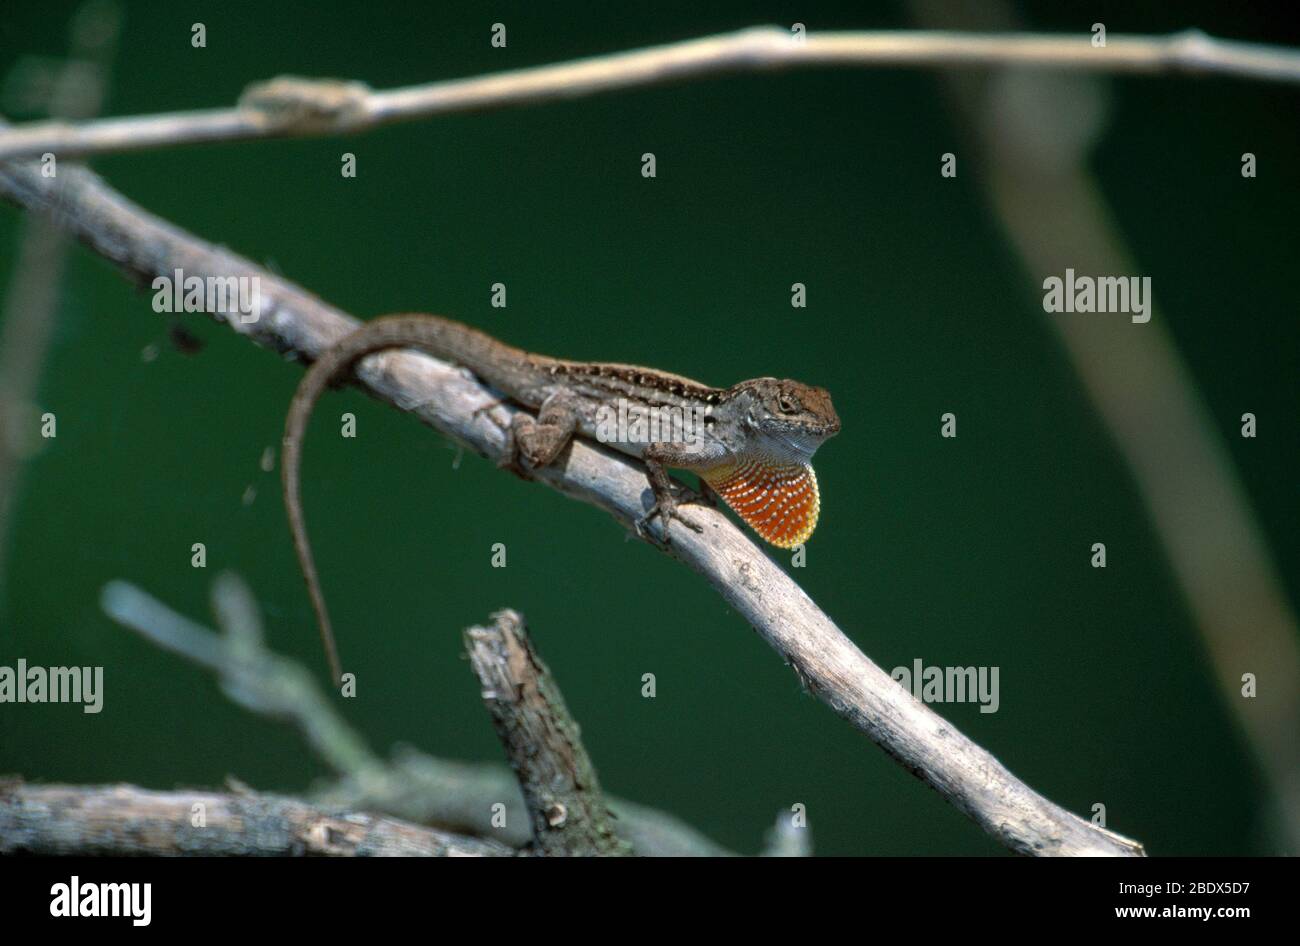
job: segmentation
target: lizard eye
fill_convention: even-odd
[[[798,405],[785,395],[778,396],[778,407],[781,412],[787,414],[794,414],[798,412]]]

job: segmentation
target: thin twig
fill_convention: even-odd
[[[472,838],[370,814],[318,807],[293,798],[245,792],[153,791],[125,784],[105,786],[32,785],[12,780],[0,783],[0,854],[74,855],[329,856],[513,856],[518,852],[494,841]]]
[[[0,161],[52,152],[62,158],[223,141],[352,133],[431,116],[545,102],[717,74],[802,67],[928,67],[1017,66],[1114,73],[1217,75],[1264,81],[1300,82],[1300,53],[1292,49],[1218,39],[1194,29],[1166,36],[1109,36],[1104,46],[1093,46],[1093,34],[1016,34],[903,31],[811,32],[800,36],[779,27],[767,26],[558,64],[372,92],[364,83],[284,77],[249,87],[238,107],[108,119],[74,125],[60,122],[31,123],[0,134]]]
[[[871,662],[795,583],[720,511],[694,507],[690,513],[703,531],[677,530],[669,554],[698,572],[791,665],[814,694],[1011,850],[1034,855],[1142,855],[1142,845],[1066,812],[1019,781],[988,752],[968,739]],[[260,280],[263,315],[246,323],[238,315],[214,314],[215,319],[267,346],[314,355],[352,329],[357,321],[231,252],[211,246],[133,205],[90,173],[69,168],[60,204],[52,208],[50,185],[29,167],[0,165],[0,195],[32,210],[51,212],[85,243],[139,281],[183,269],[188,276],[255,276]],[[504,403],[491,412],[482,410],[499,399],[471,376],[454,366],[415,352],[391,351],[370,355],[357,366],[356,377],[368,392],[407,411],[483,456],[502,459],[506,444],[501,422],[489,414],[511,415],[516,409]],[[605,510],[630,532],[652,502],[643,467],[592,442],[574,442],[565,461],[535,472],[536,481]]]
[[[470,663],[481,684],[483,699],[523,792],[533,829],[533,851],[544,856],[583,855],[627,855],[631,847],[617,835],[592,763],[580,737],[579,727],[569,712],[556,683],[533,646],[522,614],[508,609],[492,614],[493,625],[469,627],[463,636]]]
[[[254,713],[294,723],[309,747],[336,772],[358,773],[381,768],[382,764],[349,725],[338,715],[312,675],[298,663],[267,650],[262,642],[260,625],[245,628],[243,634],[232,634],[229,625],[221,636],[179,614],[135,586],[119,580],[107,583],[100,598],[104,612],[112,619],[133,630],[157,646],[216,673],[224,693],[237,704]],[[247,591],[233,575],[222,575],[214,592],[218,601]]]

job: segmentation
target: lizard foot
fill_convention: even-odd
[[[521,461],[521,453],[516,440],[511,432],[507,429],[507,445],[502,457],[498,460],[496,465],[500,469],[509,471],[522,480],[529,481],[533,479],[531,472]]]
[[[508,399],[495,399],[475,409],[472,414],[476,420],[482,414],[505,435],[505,447],[502,455],[496,462],[497,468],[509,471],[521,479],[529,481],[534,478],[521,461],[521,451],[513,425],[502,424],[491,412],[498,407],[509,403]]]
[[[634,521],[634,527],[638,536],[656,544],[661,544],[649,533],[648,525],[656,517],[660,519],[663,525],[663,534],[662,545],[666,547],[671,544],[670,522],[675,519],[696,533],[703,533],[703,527],[684,518],[678,510],[678,501],[675,495],[667,494],[657,500],[645,514]]]
[[[472,418],[476,420],[481,415],[503,405],[510,404],[509,399],[505,398],[496,398],[476,408],[472,412]],[[498,424],[499,428],[502,425]]]

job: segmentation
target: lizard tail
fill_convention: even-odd
[[[296,552],[317,620],[324,649],[336,684],[341,684],[341,669],[331,624],[308,537],[300,498],[300,474],[302,443],[314,405],[322,393],[360,358],[371,352],[396,347],[411,347],[464,365],[491,382],[497,380],[493,369],[493,352],[506,348],[486,334],[443,318],[427,315],[393,315],[370,320],[320,354],[302,378],[291,402],[286,418],[282,447],[281,475],[284,500]]]
[[[303,436],[317,398],[329,385],[335,372],[342,369],[327,354],[315,362],[300,381],[287,414],[282,444],[281,475],[285,506],[298,561],[306,583],[332,676],[336,685],[342,685],[342,672],[328,611],[321,588],[305,523],[300,494],[300,473]]]

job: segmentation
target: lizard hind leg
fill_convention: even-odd
[[[542,405],[536,419],[524,412],[516,413],[512,420],[505,464],[517,467],[520,456],[534,469],[547,466],[555,460],[571,440],[577,427],[578,415],[571,403],[563,395],[558,394],[550,396]]]

